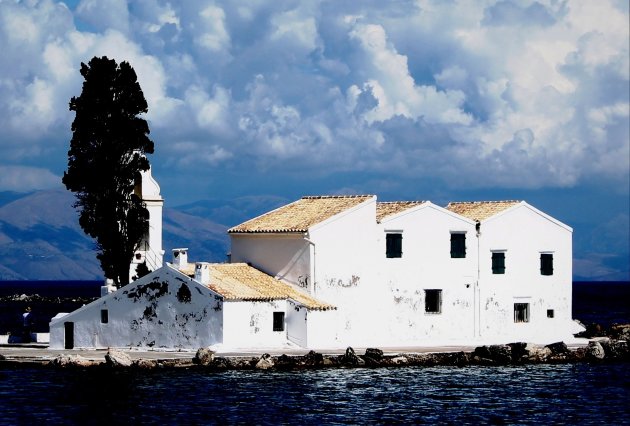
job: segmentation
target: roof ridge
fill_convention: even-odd
[[[316,195],[304,196],[300,199],[333,199],[354,198],[369,198],[374,197],[374,195],[366,194],[358,194],[354,195]]]
[[[427,202],[424,200],[404,200],[402,201],[380,201],[376,203],[379,204],[414,204],[418,203],[421,204]]]
[[[518,203],[522,201],[523,200],[489,200],[487,201],[459,201],[449,202],[449,204],[488,204],[507,203]]]

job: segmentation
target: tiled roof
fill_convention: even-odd
[[[507,209],[520,203],[520,201],[512,200],[505,201],[491,201],[469,202],[452,202],[447,205],[446,209],[463,216],[476,221],[482,221],[491,217]]]
[[[310,227],[326,220],[335,215],[373,198],[373,195],[357,195],[353,196],[308,196],[236,226],[228,230],[229,233],[299,233],[307,232]]]
[[[401,212],[408,209],[425,203],[425,201],[398,201],[396,202],[377,202],[376,209],[376,220],[380,223],[383,219],[387,217]]]
[[[327,304],[297,290],[285,283],[272,277],[245,263],[228,263],[224,264],[210,264],[210,282],[206,286],[222,296],[227,300],[260,301],[280,300],[290,298],[312,310],[325,310],[336,309],[333,305]],[[189,263],[186,267],[179,269],[182,273],[194,277],[195,263]]]

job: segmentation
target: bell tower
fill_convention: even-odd
[[[150,167],[149,169],[141,172],[140,179],[135,186],[134,192],[144,202],[149,213],[149,225],[148,232],[143,239],[138,249],[135,253],[130,268],[130,283],[137,274],[137,269],[139,265],[144,263],[149,271],[153,271],[163,266],[163,259],[164,251],[162,247],[162,223],[163,207],[164,201],[160,194],[160,187],[152,175]]]

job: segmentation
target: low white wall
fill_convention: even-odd
[[[223,301],[220,296],[167,266],[74,312],[52,321],[50,325],[50,348],[63,348],[65,344],[64,323],[74,323],[74,348],[138,347],[195,349],[222,342],[223,328]],[[107,323],[102,323],[101,310],[107,310]]]
[[[284,331],[273,331],[273,312],[280,312],[286,313],[287,303],[285,299],[280,301],[228,301],[224,303],[224,345],[233,348],[266,348],[283,347],[287,344],[286,317]]]

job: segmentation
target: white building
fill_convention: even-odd
[[[68,315],[51,321],[51,346],[97,347],[116,346],[141,346],[194,348],[218,344],[235,348],[273,348],[292,344],[306,348],[323,349],[350,346],[431,346],[449,344],[505,343],[517,341],[544,343],[570,339],[579,329],[571,318],[572,229],[523,202],[450,203],[445,209],[427,201],[379,203],[375,196],[308,196],[229,229],[232,245],[231,264],[196,263],[196,272],[188,262],[186,249],[175,250],[173,265],[166,265],[143,278]]]
[[[164,201],[160,193],[160,187],[157,182],[153,177],[150,168],[146,171],[141,172],[140,179],[135,186],[134,193],[144,202],[149,213],[149,229],[147,234],[142,240],[138,249],[135,253],[130,268],[130,283],[136,275],[138,265],[144,263],[151,272],[162,267],[164,251],[162,247],[162,213]]]

